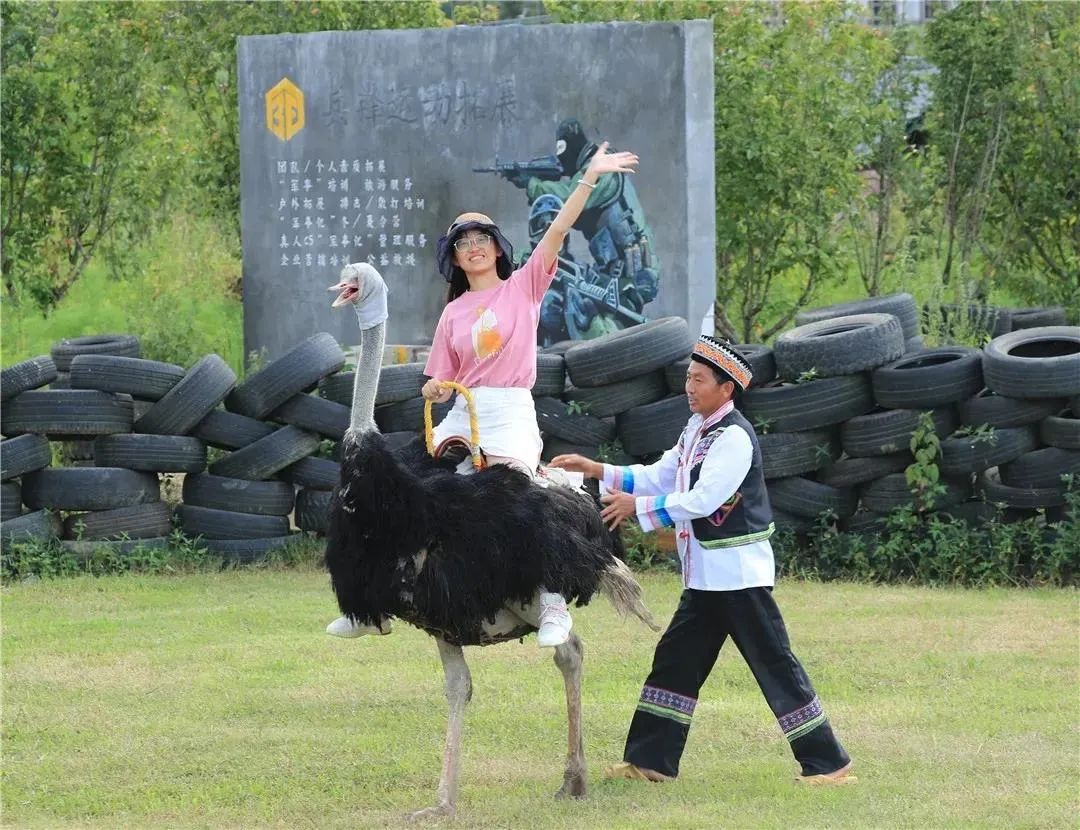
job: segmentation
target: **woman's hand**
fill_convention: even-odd
[[[608,173],[633,173],[636,166],[639,162],[639,158],[636,154],[626,151],[611,153],[606,152],[610,142],[601,143],[591,159],[585,175],[591,172],[596,177]]]
[[[601,464],[577,454],[563,454],[555,457],[549,462],[549,466],[563,469],[573,472],[582,473],[590,478],[601,479],[603,475],[603,468]]]
[[[612,531],[616,529],[623,520],[632,516],[636,515],[636,500],[633,495],[619,491],[615,491],[601,497],[601,501],[605,506],[601,511],[601,517]]]
[[[449,400],[453,393],[453,389],[448,387],[441,387],[441,381],[435,379],[430,379],[422,386],[421,395],[426,399],[438,403],[443,403]]]

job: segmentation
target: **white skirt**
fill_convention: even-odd
[[[530,471],[535,471],[539,465],[542,443],[537,423],[535,408],[530,390],[519,388],[476,387],[470,390],[476,406],[481,449],[488,455],[508,457],[518,461]],[[432,430],[435,447],[452,437],[459,437],[471,441],[468,405],[463,395],[458,394],[454,406],[444,419]]]

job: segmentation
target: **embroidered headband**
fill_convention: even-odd
[[[749,387],[752,377],[752,368],[748,362],[731,344],[703,334],[699,338],[695,345],[691,356],[724,372],[744,391]]]

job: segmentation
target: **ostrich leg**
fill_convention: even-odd
[[[556,798],[573,797],[577,798],[584,797],[587,791],[587,775],[584,754],[582,732],[581,682],[582,672],[583,648],[581,641],[576,634],[571,633],[567,643],[556,647],[554,659],[564,678],[568,713],[568,753],[563,785],[556,793]]]
[[[441,639],[436,639],[444,670],[449,711],[446,737],[441,774],[438,787],[438,802],[436,806],[409,814],[410,820],[436,816],[454,816],[456,806],[460,756],[465,710],[472,693],[471,676],[461,647],[452,645]]]

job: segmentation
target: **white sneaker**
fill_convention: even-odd
[[[564,644],[568,639],[572,626],[572,620],[565,601],[561,594],[553,593],[541,593],[538,638],[538,644],[542,647],[554,647]]]
[[[345,616],[341,616],[329,624],[326,628],[326,634],[343,638],[355,638],[366,635],[382,635],[391,633],[391,625],[389,620],[384,621],[381,630],[378,626],[359,624]]]

